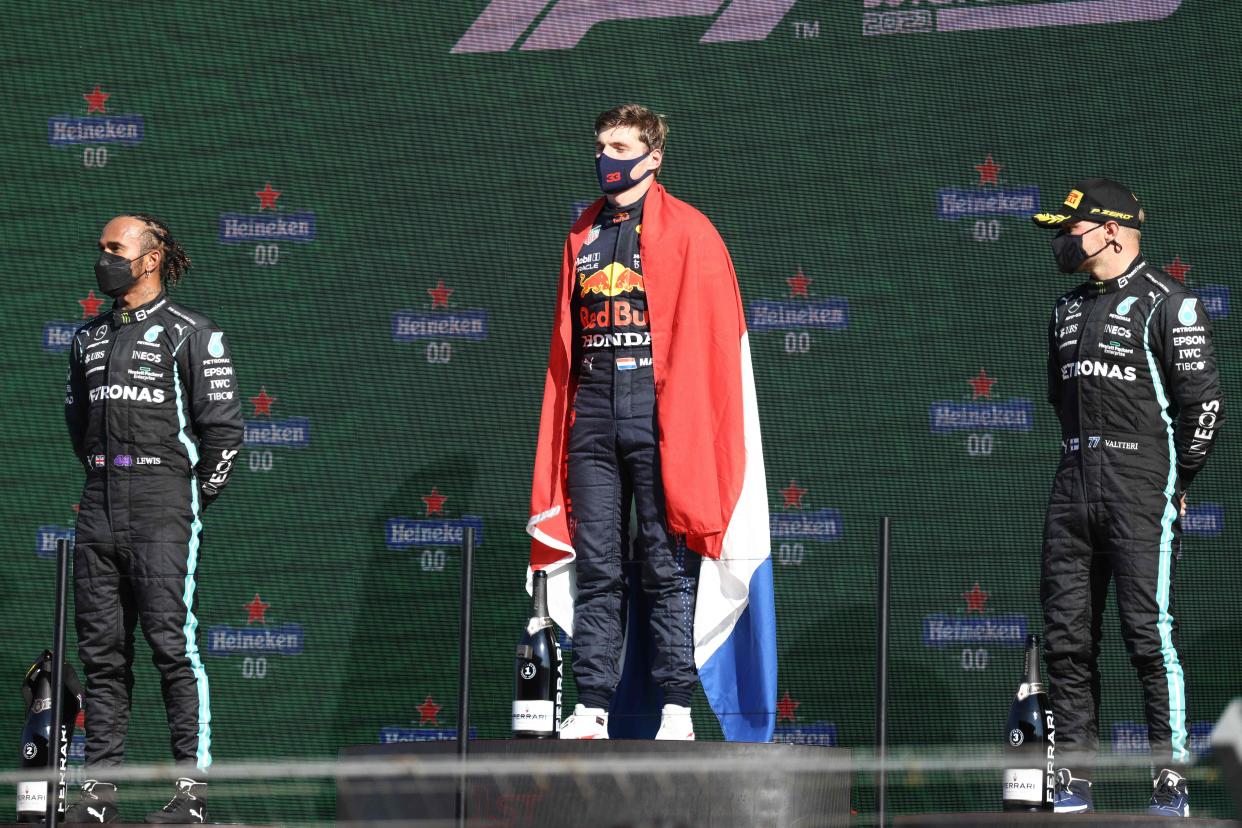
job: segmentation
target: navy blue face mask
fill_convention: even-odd
[[[632,176],[632,171],[634,167],[649,157],[652,151],[650,151],[639,158],[623,160],[613,158],[605,153],[601,153],[596,160],[597,173],[600,187],[605,194],[613,194],[624,191],[634,186],[651,175],[653,171],[649,170],[637,179]]]

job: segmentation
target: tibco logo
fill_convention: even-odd
[[[699,43],[754,41],[766,39],[794,5],[796,0],[637,0],[555,0],[551,8],[520,46],[521,50],[569,49],[577,45],[593,26],[605,21],[684,17],[713,15],[724,8]],[[550,4],[548,0],[493,0],[452,49],[452,53],[501,52],[511,50]]]

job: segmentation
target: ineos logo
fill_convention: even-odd
[[[574,48],[593,26],[606,21],[706,16],[725,9],[700,39],[700,43],[755,41],[766,39],[794,5],[795,0],[684,0],[555,0],[540,22],[518,48],[523,51]],[[528,0],[493,0],[452,49],[452,53],[504,52],[511,49],[550,5],[548,1],[532,3]]]

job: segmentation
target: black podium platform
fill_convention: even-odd
[[[554,774],[472,778],[467,787],[467,824],[473,828],[583,828],[690,828],[794,828],[849,825],[850,817],[850,773],[787,772],[789,762],[832,755],[848,758],[849,750],[806,746],[715,742],[476,740],[470,744],[471,760],[482,760],[512,757],[583,759],[584,768],[591,757],[645,757],[663,762],[675,759],[691,772],[706,758],[740,760],[745,768],[697,773]],[[337,826],[383,821],[425,827],[455,825],[456,786],[452,779],[342,779],[337,788]],[[442,741],[351,747],[341,752],[343,757],[375,759],[386,757],[453,757],[455,745]],[[783,763],[781,771],[765,767],[776,759]]]
[[[1090,828],[1152,828],[1159,825],[1170,825],[1170,818],[1140,814],[1100,813],[1068,815],[986,812],[980,813],[941,814],[917,816],[898,816],[893,819],[894,828],[944,828],[948,826],[1013,826],[1019,828],[1064,828],[1068,825]],[[1202,819],[1179,819],[1174,824],[1188,828],[1242,828],[1242,823],[1230,820]]]

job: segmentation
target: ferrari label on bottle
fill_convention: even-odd
[[[512,730],[517,731],[553,731],[556,725],[555,708],[555,702],[548,700],[514,700],[512,707]]]

